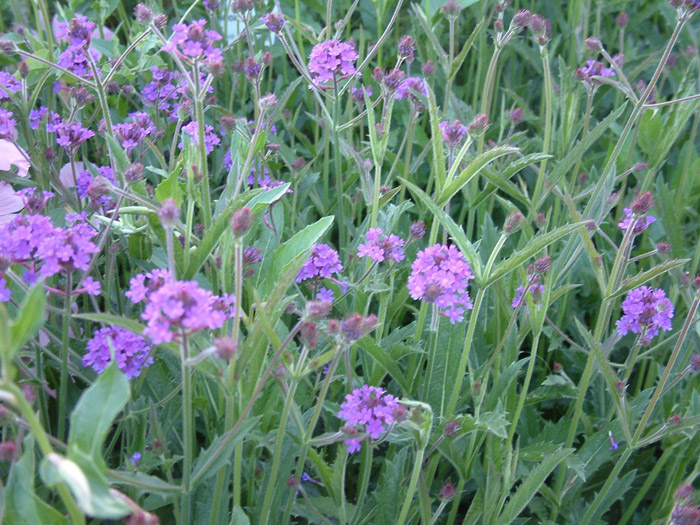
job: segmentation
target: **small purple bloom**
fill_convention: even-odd
[[[596,80],[592,77],[599,77],[612,78],[616,76],[614,70],[610,68],[604,67],[602,63],[594,60],[588,60],[585,66],[577,69],[576,74],[577,79],[589,85],[599,85],[601,82]]]
[[[442,310],[442,314],[448,316],[452,324],[462,321],[465,311],[473,307],[467,289],[468,281],[474,277],[469,265],[460,252],[454,245],[446,246],[436,244],[419,252],[416,259],[412,265],[412,272],[408,279],[408,288],[410,295],[413,299],[423,300],[433,303]]]
[[[20,91],[21,89],[21,82],[13,75],[9,73],[4,71],[0,71],[0,103],[7,102],[11,100],[11,95]]]
[[[616,323],[619,335],[623,336],[630,332],[641,335],[644,346],[650,344],[652,338],[659,334],[660,330],[668,331],[672,329],[672,320],[674,313],[674,307],[662,289],[654,289],[645,285],[630,291],[622,304],[623,315]]]
[[[221,62],[222,58],[221,50],[213,47],[214,43],[222,39],[221,35],[215,31],[205,29],[206,24],[206,20],[201,19],[188,24],[180,23],[173,25],[173,33],[169,41],[163,46],[162,50],[169,53],[173,53],[186,60],[191,60],[195,59],[203,61],[207,66]]]
[[[114,130],[123,147],[130,153],[132,149],[139,145],[144,138],[155,133],[157,130],[148,114],[141,112],[136,112],[129,115],[133,122],[118,124],[114,126]]]
[[[532,299],[534,303],[538,303],[544,293],[545,289],[544,285],[536,284],[531,284],[528,292]],[[516,308],[520,305],[521,301],[524,303],[523,294],[526,288],[522,286],[518,286],[516,289],[516,294],[512,301],[512,308]]]
[[[260,18],[260,21],[264,23],[267,28],[271,31],[275,33],[279,33],[284,25],[284,17],[274,13],[270,13]]]
[[[48,108],[41,106],[37,109],[33,109],[30,111],[29,120],[30,129],[34,130],[38,130],[40,121],[46,116],[48,112]]]
[[[56,140],[57,144],[67,149],[69,155],[74,156],[81,144],[95,135],[95,133],[89,129],[83,127],[80,122],[74,122],[69,124],[62,123],[56,126],[57,136]]]
[[[639,216],[635,214],[631,208],[624,208],[625,218],[618,223],[618,227],[622,229],[623,231],[628,229],[634,220],[634,228],[633,233],[636,235],[640,234],[645,231],[648,227],[656,221],[655,217],[651,216]]]
[[[372,228],[367,232],[366,237],[368,242],[359,244],[357,253],[358,257],[368,257],[377,262],[381,262],[387,260],[392,260],[396,262],[401,262],[404,258],[404,253],[402,247],[404,244],[404,240],[395,235],[384,235],[381,228]]]
[[[219,145],[221,141],[214,131],[212,126],[205,124],[205,133],[204,138],[206,151],[208,155],[213,151],[214,147]],[[198,124],[196,121],[192,121],[181,129],[191,138],[196,147],[199,143],[199,131]],[[177,145],[181,150],[183,147],[183,143],[181,142]]]
[[[132,463],[134,463],[137,468],[140,466],[140,461],[141,463],[142,456],[140,452],[134,452],[134,453],[128,461]]]
[[[101,373],[111,364],[112,354],[112,347],[118,368],[130,379],[139,376],[143,368],[150,366],[153,362],[153,358],[148,356],[152,347],[146,338],[119,327],[106,327],[97,331],[87,343],[87,354],[83,355],[82,365],[92,367],[97,373]]]
[[[424,97],[428,97],[429,93],[424,81],[421,77],[408,77],[400,83],[396,90],[395,97],[396,99],[401,100],[407,98],[416,104],[419,100],[415,93],[423,95]]]
[[[319,83],[324,84],[332,82],[334,77],[342,75],[352,75],[356,73],[355,62],[359,57],[359,55],[353,46],[349,44],[335,40],[325,41],[314,46],[309,56],[309,63],[308,67],[313,79]]]
[[[450,149],[454,149],[460,145],[464,139],[467,133],[467,127],[462,124],[458,119],[452,122],[444,121],[439,124],[443,137],[443,138]]]
[[[317,277],[322,278],[329,278],[335,273],[339,273],[343,271],[343,267],[341,263],[337,252],[329,246],[325,244],[316,244],[312,249],[311,255],[302,267],[298,276],[295,282],[300,282]]]
[[[0,139],[14,140],[16,136],[16,120],[12,117],[14,116],[12,112],[6,109],[0,108]]]
[[[320,287],[318,291],[316,297],[318,300],[330,302],[332,303],[334,299],[334,291],[324,287]]]
[[[395,397],[385,392],[383,388],[365,385],[346,395],[345,401],[341,405],[341,409],[338,413],[338,417],[346,421],[346,427],[350,427],[357,431],[364,431],[373,439],[377,439],[386,432],[388,427],[395,422],[394,412],[399,408],[399,404]],[[360,450],[363,437],[345,440],[349,454]]]
[[[619,443],[615,441],[615,440],[611,431],[609,431],[608,434],[609,439],[611,444],[609,448],[610,448],[611,451],[617,450],[619,446]]]

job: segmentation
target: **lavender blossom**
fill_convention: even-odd
[[[623,315],[616,323],[618,334],[624,336],[629,332],[640,334],[642,343],[647,346],[660,330],[668,331],[672,329],[672,320],[674,313],[674,307],[662,289],[654,289],[645,285],[630,291],[622,304]]]
[[[64,147],[71,156],[74,156],[81,144],[95,135],[95,133],[89,129],[83,127],[80,122],[74,122],[69,124],[62,123],[56,126],[57,136],[56,140],[57,144]]]
[[[21,89],[21,84],[19,80],[13,75],[9,73],[4,71],[0,71],[0,103],[10,101],[12,94],[19,92]]]
[[[387,431],[388,427],[395,422],[394,414],[400,405],[394,396],[387,394],[383,388],[365,385],[346,395],[337,417],[346,421],[345,431],[365,432],[373,439],[377,439]],[[348,439],[344,441],[348,448],[348,452],[352,454],[362,449],[361,443],[365,437]]]
[[[214,131],[213,127],[205,124],[205,133],[204,138],[206,151],[209,155],[213,150],[215,146],[219,145],[221,141]],[[191,122],[182,128],[182,129],[192,140],[196,147],[199,143],[199,131],[198,124],[195,120]],[[177,145],[181,150],[183,147],[183,143],[181,142]]]
[[[632,208],[624,208],[625,218],[618,223],[618,227],[624,231],[628,229],[634,221],[634,227],[633,231],[634,235],[638,235],[645,231],[648,227],[656,221],[655,217],[651,216],[639,216],[633,212]]]
[[[402,81],[396,89],[395,98],[399,100],[408,99],[414,103],[420,103],[420,99],[415,94],[420,94],[426,97],[430,96],[426,85],[422,77],[415,77],[409,77]]]
[[[473,307],[467,289],[469,279],[474,277],[469,265],[457,248],[453,245],[447,246],[436,244],[419,252],[416,259],[412,265],[412,272],[408,279],[408,288],[410,295],[413,299],[424,300],[435,304],[442,310],[442,314],[448,316],[452,324],[462,321],[465,311]]]
[[[444,121],[439,124],[439,125],[443,138],[450,149],[453,149],[459,146],[462,142],[467,133],[467,127],[462,124],[458,119],[452,122]]]
[[[597,77],[614,78],[616,75],[613,69],[605,67],[602,63],[594,60],[588,60],[585,66],[576,70],[576,78],[581,81],[590,86],[595,86],[600,85],[600,81],[596,81],[593,77]]]
[[[163,46],[162,50],[166,52],[176,54],[181,58],[187,60],[198,60],[209,66],[218,63],[222,60],[221,50],[213,47],[214,43],[222,39],[221,35],[215,31],[205,29],[206,24],[206,20],[201,19],[188,24],[180,23],[173,25],[173,33],[169,41]]]
[[[528,293],[532,299],[536,305],[540,300],[545,291],[544,285],[536,284],[531,284]],[[516,287],[516,294],[512,301],[512,308],[517,308],[522,302],[524,303],[523,295],[525,291],[525,287],[521,286]]]
[[[395,235],[384,235],[381,228],[372,228],[366,233],[367,242],[358,245],[357,257],[368,257],[377,262],[381,262],[387,260],[392,260],[396,262],[401,262],[404,258],[404,253],[402,247],[404,244],[404,240]]]
[[[132,149],[138,146],[143,139],[150,135],[154,134],[157,130],[148,114],[141,112],[134,112],[129,115],[133,122],[118,124],[114,126],[114,130],[123,147],[130,153]]]
[[[12,117],[14,116],[12,112],[6,109],[0,108],[0,139],[4,139],[13,140],[16,138],[16,120]]]
[[[149,356],[151,345],[146,338],[138,335],[119,327],[107,327],[98,330],[88,342],[87,347],[88,353],[83,356],[82,365],[92,367],[97,373],[101,373],[110,365],[112,358],[110,347],[111,343],[118,368],[130,379],[139,376],[143,368],[150,366],[153,362],[153,358]]]
[[[297,277],[296,282],[300,282],[317,277],[322,278],[329,278],[335,273],[339,273],[343,271],[343,267],[341,263],[337,252],[329,246],[325,244],[316,244],[312,249],[311,255],[301,269]]]
[[[325,41],[314,46],[309,56],[309,63],[308,68],[311,73],[313,79],[320,84],[331,83],[336,76],[347,75],[352,75],[356,73],[355,62],[359,57],[359,55],[353,46],[349,44],[335,40]]]

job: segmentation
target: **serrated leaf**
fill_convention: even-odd
[[[573,232],[584,223],[575,223],[557,228],[547,233],[533,237],[525,246],[497,265],[495,267],[489,276],[485,276],[485,285],[491,284],[522,265],[533,256],[545,248],[567,235]]]
[[[511,146],[497,146],[485,152],[473,159],[465,169],[441,191],[436,200],[437,206],[443,206],[458,192],[476,176],[487,166],[495,160],[506,155],[513,154],[519,151],[519,149]]]
[[[619,288],[612,293],[607,299],[613,299],[633,289],[638,287],[655,278],[671,270],[688,262],[690,259],[674,259],[657,264],[654,268],[641,272],[630,278],[624,280]]]
[[[530,472],[516,491],[509,499],[497,521],[497,523],[505,525],[512,523],[520,514],[537,493],[544,482],[554,469],[568,456],[573,453],[574,449],[568,448],[562,449],[546,457],[534,470]]]

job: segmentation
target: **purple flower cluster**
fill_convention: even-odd
[[[235,297],[227,295],[220,297],[202,288],[194,281],[175,281],[167,270],[155,270],[145,274],[139,274],[131,279],[129,291],[125,294],[134,304],[145,300],[146,304],[142,317],[148,323],[144,333],[156,344],[171,342],[180,335],[187,335],[206,329],[214,330],[222,327],[226,320],[235,316]]]
[[[532,299],[534,303],[538,303],[545,291],[544,285],[538,284],[531,284],[528,293]],[[521,286],[516,287],[516,294],[512,301],[512,308],[516,308],[520,305],[521,301],[525,304],[525,299],[523,299],[523,295],[525,291],[525,287]]]
[[[187,60],[200,60],[209,67],[222,64],[223,60],[221,50],[213,47],[214,43],[222,39],[221,35],[215,31],[205,29],[206,24],[206,20],[201,19],[188,24],[180,23],[173,25],[173,33],[170,39],[162,49],[166,52],[173,53]]]
[[[585,66],[577,69],[576,74],[577,79],[589,85],[591,85],[594,81],[593,77],[601,77],[612,78],[616,76],[614,70],[606,67],[600,62],[593,60],[588,60]]]
[[[395,420],[394,414],[400,405],[394,396],[387,394],[383,388],[365,385],[346,395],[337,416],[347,422],[343,430],[348,433],[366,432],[373,439],[378,439]],[[364,437],[348,439],[344,441],[348,448],[348,453],[354,453],[362,449],[361,443]]]
[[[56,36],[60,39],[68,42],[70,46],[59,55],[58,65],[68,70],[81,77],[90,78],[94,75],[90,66],[90,58],[96,63],[101,59],[101,55],[97,50],[90,48],[90,43],[92,34],[95,29],[95,24],[82,15],[77,15],[67,24],[59,24],[57,28]]]
[[[412,272],[408,279],[408,290],[412,298],[432,302],[442,310],[442,314],[448,316],[452,324],[462,321],[465,311],[473,307],[467,289],[469,279],[474,277],[469,265],[460,252],[454,245],[444,246],[438,243],[419,252],[416,259],[412,265]]]
[[[83,356],[82,365],[91,367],[98,373],[102,373],[110,364],[112,357],[110,349],[110,344],[113,349],[117,365],[126,375],[129,379],[139,376],[143,368],[147,367],[153,363],[153,358],[148,356],[152,346],[145,338],[119,327],[107,327],[98,330],[88,342],[87,347],[88,352]]]
[[[439,127],[442,133],[443,138],[450,149],[458,147],[464,139],[467,133],[467,127],[458,120],[452,122],[444,121],[439,124]]]
[[[418,103],[420,102],[416,94],[417,93],[422,95],[427,98],[429,95],[427,87],[424,81],[421,77],[408,77],[400,83],[395,92],[395,98],[399,100],[408,99],[414,103]]]
[[[404,244],[404,240],[393,234],[388,235],[384,235],[381,228],[372,228],[367,232],[366,237],[368,242],[359,244],[357,253],[358,257],[368,257],[377,262],[381,262],[387,260],[392,260],[396,262],[401,262],[404,258],[404,252],[402,248]]]
[[[295,282],[300,282],[317,277],[322,278],[329,278],[335,273],[339,273],[344,270],[339,258],[338,252],[325,244],[317,244],[313,246],[311,255],[302,267],[298,276]]]
[[[16,138],[16,120],[12,117],[14,116],[12,112],[6,109],[0,108],[0,139],[4,139],[13,140]]]
[[[9,73],[4,71],[0,71],[0,103],[10,101],[12,94],[16,93],[21,90],[21,84],[19,80],[13,75]]]
[[[73,122],[69,124],[61,123],[56,126],[57,138],[56,140],[57,144],[65,148],[70,156],[74,156],[77,152],[81,144],[95,135],[93,131],[84,127],[80,122]]]
[[[359,57],[358,53],[352,45],[336,40],[331,40],[314,45],[309,57],[309,63],[308,67],[313,79],[320,84],[331,83],[336,76],[348,75],[352,75],[356,73],[355,62]]]
[[[635,214],[632,208],[624,208],[625,218],[618,223],[618,227],[625,231],[631,226],[634,220],[633,234],[638,235],[645,231],[648,227],[656,221],[655,217],[651,216],[640,216]]]
[[[205,124],[205,135],[204,133],[205,148],[208,155],[213,151],[214,147],[219,145],[221,141],[214,131],[212,126]],[[197,121],[192,121],[181,129],[191,138],[196,147],[199,143],[199,130]],[[183,147],[183,143],[181,142],[177,145],[181,150]]]
[[[42,120],[48,115],[46,126],[46,132],[56,132],[59,126],[63,123],[60,115],[54,112],[49,112],[45,106],[41,106],[37,109],[31,109],[29,116],[29,125],[31,129],[38,130]]]
[[[76,192],[81,199],[90,197],[90,186],[95,183],[96,179],[92,175],[89,170],[82,170],[77,176]],[[119,182],[115,178],[113,170],[110,166],[102,166],[97,168],[99,176],[103,177],[109,181],[114,186],[119,187]],[[115,204],[114,198],[109,195],[100,195],[94,200],[107,209],[113,208]]]
[[[630,291],[622,304],[623,315],[616,323],[618,333],[623,336],[630,332],[642,335],[642,344],[646,346],[650,343],[652,338],[659,334],[659,330],[669,331],[672,327],[672,320],[674,313],[674,307],[662,289],[655,289],[645,286]]]
[[[153,80],[143,87],[141,94],[145,102],[151,105],[159,112],[166,112],[171,120],[177,120],[178,98],[183,93],[183,89],[179,84],[179,75],[165,68],[159,68],[154,66],[149,69],[152,74]]]
[[[144,138],[155,133],[157,130],[148,114],[141,112],[135,112],[128,115],[132,120],[131,122],[118,124],[114,126],[114,130],[123,147],[130,153],[132,149],[139,145]]]

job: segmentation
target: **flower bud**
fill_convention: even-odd
[[[249,207],[244,207],[234,212],[231,223],[232,230],[235,237],[241,237],[247,233],[253,223],[253,215]]]
[[[670,252],[670,247],[669,243],[665,242],[661,242],[657,244],[656,248],[658,253],[662,254],[666,254]]]
[[[693,495],[693,486],[687,483],[680,486],[674,493],[674,500],[681,502],[683,502],[691,499]]]
[[[514,109],[509,113],[509,117],[510,121],[514,124],[518,124],[519,123],[523,120],[523,112],[522,108],[518,108],[520,107]]]
[[[519,212],[513,212],[508,215],[505,224],[504,229],[507,234],[511,234],[517,232],[520,228],[524,218],[523,214]]]
[[[230,361],[235,355],[237,350],[237,345],[236,341],[229,337],[221,337],[214,340],[213,343],[214,348],[216,357],[226,361]]]
[[[153,24],[160,30],[161,30],[166,27],[167,23],[168,20],[166,15],[161,13],[161,14],[156,15],[154,19],[153,20]]]
[[[16,442],[12,441],[4,441],[0,443],[0,461],[7,461],[11,462],[16,460],[18,456],[19,452],[19,448]]]
[[[538,229],[543,229],[546,227],[547,223],[547,219],[545,215],[542,212],[538,213],[535,219],[535,225],[536,225]]]
[[[416,49],[415,42],[412,36],[406,35],[399,40],[398,47],[398,53],[399,57],[403,58],[408,62],[412,62],[415,58],[415,51]]]
[[[270,13],[260,18],[260,21],[264,23],[269,30],[277,34],[281,31],[284,24],[284,17],[274,13]]]
[[[455,498],[457,494],[456,489],[452,483],[448,482],[441,488],[438,494],[438,498],[442,500],[450,500]]]
[[[385,74],[384,76],[384,71],[380,68],[379,67],[375,67],[373,71],[372,77],[375,82],[380,83],[383,81]]]
[[[168,198],[162,204],[158,212],[159,217],[164,227],[168,228],[172,228],[178,218],[180,214],[180,210],[176,202],[172,199]]]
[[[87,192],[88,197],[92,200],[96,201],[110,193],[112,186],[111,182],[103,176],[98,176],[90,183]]]
[[[310,348],[314,348],[318,344],[317,331],[317,326],[315,322],[307,321],[302,323],[300,330],[300,338],[303,344]]]
[[[624,12],[622,12],[617,15],[616,20],[618,27],[623,28],[627,25],[629,20],[629,16]]]
[[[699,372],[700,370],[700,354],[695,354],[691,357],[690,366],[691,370],[695,372]]]
[[[526,28],[528,24],[532,15],[529,10],[525,9],[520,9],[514,16],[512,22],[514,25],[520,29]]]
[[[471,136],[477,136],[483,134],[487,130],[490,125],[489,121],[488,116],[482,113],[483,114],[477,114],[469,125],[468,127],[468,131]]]
[[[599,38],[593,37],[588,37],[584,43],[586,48],[591,51],[597,53],[602,50],[602,44]]]
[[[412,223],[410,227],[409,232],[411,238],[416,240],[421,238],[425,235],[426,231],[426,227],[424,221],[417,221]]]
[[[449,18],[455,19],[460,13],[463,8],[454,0],[448,0],[442,7],[443,13]]]
[[[425,77],[429,77],[433,75],[435,71],[434,63],[430,60],[428,60],[423,66],[421,71],[423,76]]]
[[[638,196],[633,202],[631,206],[633,212],[639,215],[644,215],[654,207],[654,199],[652,193],[647,191],[643,194]]]
[[[260,98],[259,102],[259,106],[261,110],[265,111],[274,108],[278,103],[276,95],[272,93],[268,93]]]
[[[459,432],[460,426],[459,421],[456,420],[446,421],[443,433],[445,437],[449,438],[455,436]]]
[[[535,261],[535,271],[540,274],[545,273],[550,270],[551,264],[551,257],[545,256]]]
[[[144,25],[148,25],[154,18],[154,13],[149,7],[142,3],[138,3],[134,9],[133,13],[134,17],[138,23]]]

